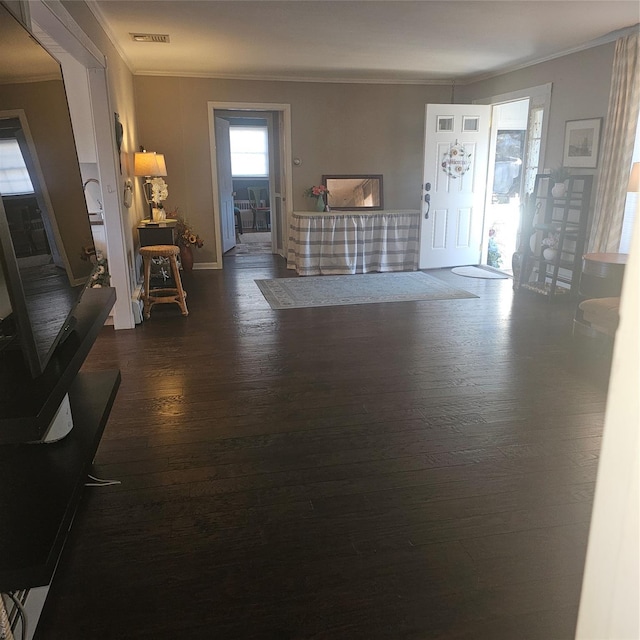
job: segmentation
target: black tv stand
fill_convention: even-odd
[[[108,288],[86,290],[74,314],[78,322],[66,341],[57,347],[42,376],[33,380],[20,352],[2,352],[0,360],[0,591],[15,591],[49,584],[82,493],[87,473],[92,463],[120,384],[119,370],[95,371],[79,371],[115,301],[115,290]],[[58,442],[27,444],[33,441],[42,441],[63,399],[68,392],[74,428]]]
[[[50,583],[71,522],[80,499],[86,478],[96,452],[120,383],[120,372],[115,370],[96,372],[82,372],[77,375],[69,391],[71,406],[74,417],[74,427],[65,438],[56,443],[35,445],[23,444],[0,447],[0,574],[0,591],[11,591],[46,585]]]

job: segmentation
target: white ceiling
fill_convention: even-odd
[[[457,81],[463,82],[520,67],[614,38],[611,33],[640,22],[639,0],[423,0],[417,1],[319,0],[259,1],[189,0],[90,0],[89,4],[135,74],[146,74],[244,78],[425,83]],[[133,42],[130,33],[169,34],[170,44]]]

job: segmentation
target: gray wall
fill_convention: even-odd
[[[164,153],[167,163],[169,194],[167,205],[170,209],[177,206],[205,239],[205,247],[196,254],[196,261],[211,262],[215,260],[213,211],[207,101],[229,101],[291,104],[292,119],[292,153],[303,160],[299,167],[291,167],[295,210],[307,210],[311,203],[302,195],[305,188],[320,183],[323,174],[374,173],[384,175],[385,209],[416,209],[420,206],[425,103],[449,102],[451,88],[443,86],[354,84],[223,80],[194,78],[136,76],[134,82],[139,139],[146,148]]]
[[[425,103],[449,103],[452,90],[447,86],[389,85],[223,80],[198,78],[134,76],[134,87],[139,139],[145,147],[165,154],[168,166],[169,208],[178,207],[205,239],[205,247],[196,253],[196,261],[211,262],[215,260],[214,227],[207,105],[208,101],[283,103],[292,105],[292,156],[303,159],[300,167],[291,167],[295,210],[306,210],[311,205],[303,195],[304,188],[319,183],[324,173],[378,173],[384,176],[385,209],[414,209],[420,206]],[[565,120],[606,116],[611,72],[615,43],[610,43],[484,81],[456,87],[455,101],[461,103],[551,82],[553,86],[545,167],[561,164]]]
[[[553,84],[545,163],[546,167],[558,166],[562,163],[565,121],[601,117],[606,118],[615,45],[613,42],[483,81],[456,88],[456,102],[467,103],[479,99],[548,83]],[[597,171],[583,170],[584,172],[597,174]]]

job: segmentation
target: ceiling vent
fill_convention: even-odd
[[[134,42],[164,43],[170,43],[170,38],[168,34],[152,34],[132,33],[130,34]]]

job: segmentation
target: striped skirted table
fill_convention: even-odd
[[[293,212],[290,228],[287,259],[288,268],[296,270],[299,275],[346,274],[416,270],[418,265],[420,214],[418,210],[386,210],[371,212]]]

